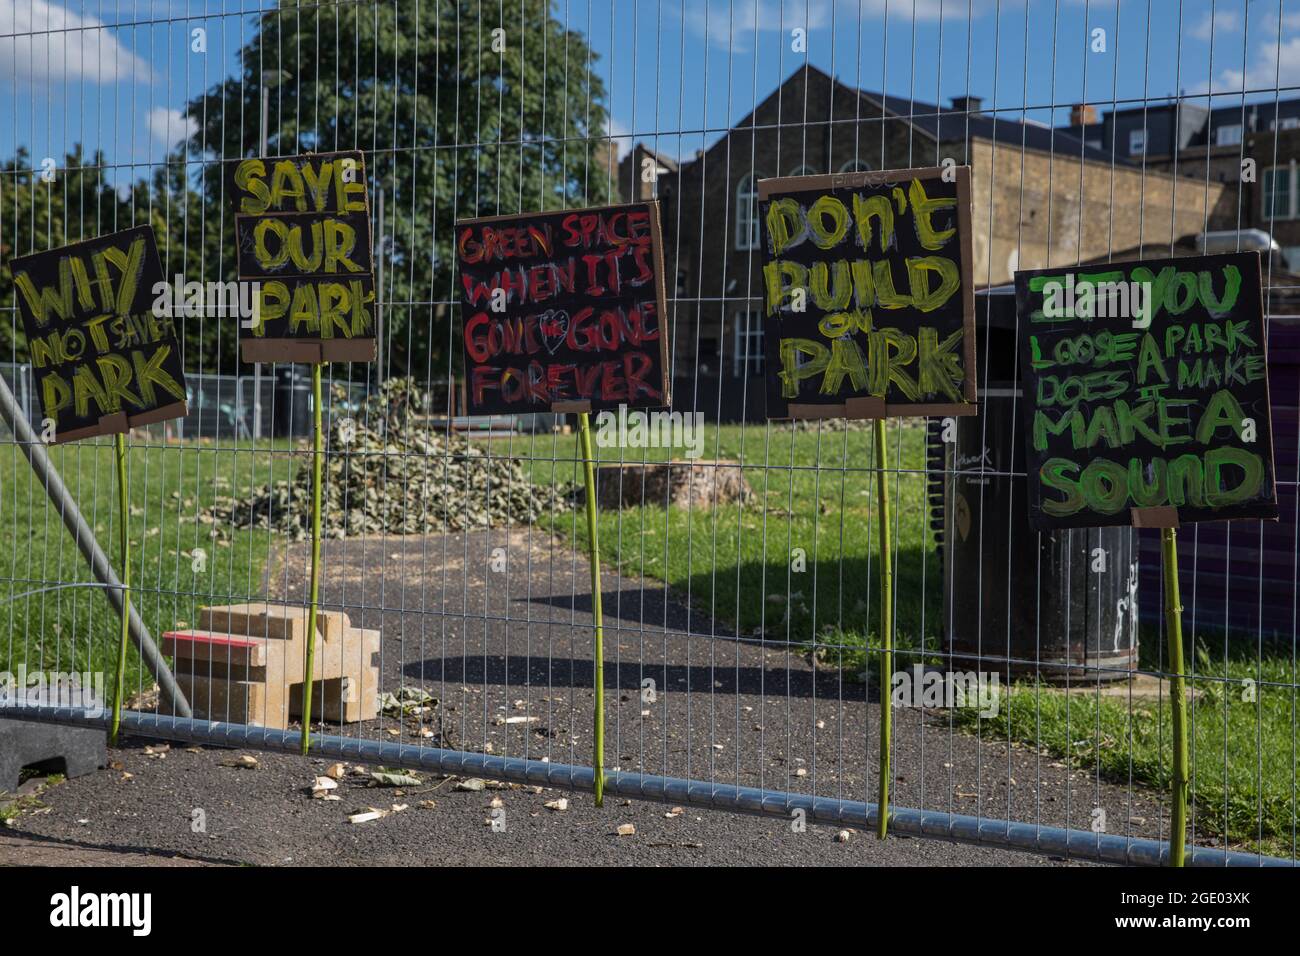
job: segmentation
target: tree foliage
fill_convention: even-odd
[[[149,222],[155,226],[165,275],[200,281],[236,279],[233,214],[225,192],[225,168],[240,158],[259,155],[263,97],[266,101],[267,156],[358,149],[365,151],[371,188],[371,221],[377,219],[380,191],[384,199],[383,236],[375,223],[375,263],[383,262],[387,369],[443,377],[454,348],[453,222],[464,217],[605,203],[610,199],[604,85],[595,73],[596,57],[580,34],[563,28],[548,0],[384,0],[380,3],[280,0],[279,6],[251,18],[235,72],[186,104],[196,130],[145,180],[114,190],[102,153],[85,160],[78,145],[48,184],[21,149],[0,174],[0,228],[5,258]],[[186,317],[183,330],[187,369],[232,373],[237,370],[237,321]],[[20,322],[4,324],[6,356],[26,360]],[[11,275],[0,276],[0,296],[12,303]]]
[[[279,8],[258,17],[254,34],[240,52],[240,70],[190,103],[187,112],[199,125],[184,149],[188,169],[200,160],[204,241],[226,275],[233,271],[233,222],[224,193],[225,166],[239,158],[258,155],[264,89],[267,108],[267,154],[271,156],[361,148],[367,156],[377,263],[383,263],[385,346],[391,371],[441,374],[451,342],[453,221],[464,217],[608,202],[606,115],[603,84],[594,73],[595,57],[583,38],[553,18],[550,0],[402,0],[373,4],[282,1]],[[383,236],[378,231],[379,192],[384,200]],[[233,339],[218,346],[233,354]]]

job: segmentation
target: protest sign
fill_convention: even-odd
[[[66,442],[99,435],[124,433],[130,428],[187,415],[185,378],[171,311],[154,310],[155,286],[164,280],[152,227],[147,225],[11,260],[19,314],[23,324],[44,418],[53,424],[52,442]]]
[[[469,414],[663,407],[670,405],[662,250],[657,202],[645,202],[619,206],[491,217],[457,222],[456,231]]]
[[[1193,521],[1277,517],[1259,254],[1249,253],[1139,261],[1017,273],[1015,281],[1021,336],[1021,368],[1031,523],[1038,529],[1116,525],[1161,526]]]
[[[769,179],[759,181],[759,205],[764,254],[763,289],[767,375],[767,414],[769,418],[874,418],[899,415],[959,415],[976,413],[969,167],[946,167]]]
[[[239,279],[258,283],[257,313],[241,340],[241,357],[250,362],[295,361],[371,361],[375,354],[375,295],[367,185],[363,153],[355,151],[276,158],[249,158],[232,165],[227,189],[234,202]]]

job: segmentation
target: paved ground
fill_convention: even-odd
[[[330,762],[259,753],[253,770],[224,766],[239,752],[174,745],[165,754],[147,753],[145,741],[130,740],[112,756],[115,768],[53,787],[40,798],[45,807],[15,820],[18,835],[50,851],[152,850],[206,862],[264,864],[742,864],[1062,864],[1026,854],[900,838],[880,843],[864,832],[838,843],[835,829],[811,826],[797,834],[788,822],[613,799],[597,811],[588,795],[514,787],[464,792],[455,780],[431,777],[399,794],[351,773],[340,782],[338,801],[311,800],[309,784]],[[383,629],[382,689],[421,686],[438,700],[430,714],[401,723],[391,718],[331,732],[584,764],[589,762],[592,683],[589,573],[581,556],[545,537],[522,532],[327,542],[323,601],[348,610],[356,624]],[[833,669],[815,671],[803,656],[784,646],[737,640],[648,584],[606,574],[602,588],[606,617],[607,761],[621,769],[866,800],[875,792],[877,710],[860,685]],[[1107,832],[1158,837],[1162,824],[1158,799],[1146,791],[1105,784],[1034,752],[951,730],[945,712],[896,711],[895,804],[1089,829],[1097,806],[1105,810]],[[306,547],[294,545],[269,575],[269,593],[299,600],[305,589]],[[0,837],[0,864],[32,859],[34,846]],[[349,824],[349,814],[399,804],[408,808],[369,823]],[[496,548],[505,549],[506,571],[490,569]],[[488,825],[494,808],[504,813],[504,832]],[[568,796],[568,810],[549,810],[544,804]],[[654,681],[654,700],[642,699],[646,679]],[[619,837],[617,827],[629,822],[636,834]]]

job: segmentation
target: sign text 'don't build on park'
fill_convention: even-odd
[[[758,183],[764,255],[763,284],[768,418],[879,417],[898,415],[956,415],[976,413],[969,167],[947,167],[769,179]]]
[[[658,203],[646,202],[629,205],[491,217],[458,222],[456,228],[468,406],[468,414],[595,410],[624,406],[650,408],[670,405],[667,375],[667,329]]]
[[[370,361],[375,355],[375,297],[368,196],[363,153],[356,151],[275,158],[249,158],[230,165],[227,192],[234,204],[239,278],[259,283],[257,318],[241,336],[241,357],[248,362],[301,361]]]
[[[53,442],[63,442],[104,434],[125,433],[130,428],[187,415],[185,378],[173,319],[154,310],[155,288],[163,279],[153,229],[148,225],[11,260],[18,310],[22,318],[44,418],[54,422]]]
[[[1277,517],[1259,254],[1251,252],[1016,273],[1031,523],[1037,528],[1172,524],[1210,520]]]

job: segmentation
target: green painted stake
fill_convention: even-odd
[[[313,694],[314,655],[316,640],[317,604],[319,594],[323,440],[322,427],[322,362],[312,364],[313,410],[312,497],[311,530],[310,604],[308,610],[307,642],[305,658],[301,745],[301,754],[305,756],[309,751],[312,700]]]
[[[128,520],[129,516],[129,500],[127,483],[125,434],[119,433],[114,436],[114,443],[119,501],[119,540],[121,563],[121,580],[123,588],[123,601],[121,613],[121,629],[114,684],[114,699],[109,738],[109,746],[117,746],[124,693],[125,671],[129,636],[130,600],[130,564]]]
[[[589,414],[581,411],[578,415],[581,448],[583,457],[589,551],[592,587],[594,626],[594,641],[593,658],[595,701],[593,739],[593,764],[596,807],[603,807],[604,779],[604,722],[603,619],[598,542],[596,487]]]
[[[884,418],[876,418],[874,422],[874,439],[877,475],[881,596],[880,617],[882,650],[880,700],[880,749],[877,838],[884,841],[887,834],[891,767],[893,646],[892,635],[892,579],[890,511],[886,473],[886,424]]]
[[[1179,592],[1176,529],[1165,527],[1162,531],[1162,545],[1168,654],[1170,659],[1173,750],[1171,796],[1170,867],[1184,867],[1186,822],[1190,788],[1188,727],[1181,617],[1182,609]]]

